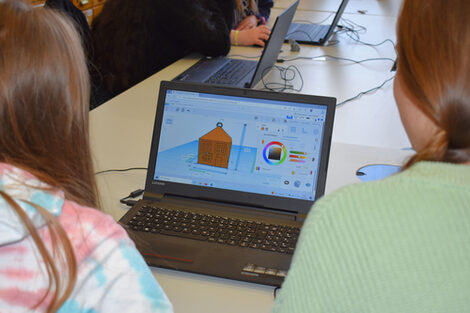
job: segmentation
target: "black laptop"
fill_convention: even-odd
[[[250,88],[254,87],[275,63],[292,20],[299,2],[299,0],[297,0],[280,14],[276,19],[272,30],[259,61],[235,59],[226,57],[209,58],[207,57],[202,59],[190,68],[173,79],[175,81],[201,82],[205,83]]]
[[[292,23],[289,28],[285,40],[288,41],[292,39],[300,43],[305,44],[322,45],[326,43],[331,36],[341,17],[346,7],[348,0],[343,0],[335,16],[331,25],[314,24],[298,23]]]
[[[272,92],[195,83],[161,82],[144,195],[120,220],[149,265],[275,286],[280,286],[287,272],[303,220],[313,204],[324,193],[336,98]]]

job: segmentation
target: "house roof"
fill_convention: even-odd
[[[231,142],[232,138],[223,130],[223,124],[219,122],[218,124],[217,122],[217,127],[200,138],[201,139],[206,140],[210,140],[227,142]]]

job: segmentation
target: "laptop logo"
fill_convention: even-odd
[[[153,181],[152,183],[154,184],[163,186],[167,184],[165,182],[157,181]]]

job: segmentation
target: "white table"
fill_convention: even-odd
[[[370,15],[389,16],[398,16],[402,0],[350,0],[346,7],[345,12],[348,13],[354,13]],[[298,11],[315,11],[336,12],[341,4],[341,0],[300,0]],[[285,8],[289,6],[292,0],[274,0],[274,8]]]
[[[92,112],[91,119],[92,147],[97,171],[112,168],[146,167],[149,152],[155,105],[155,98],[159,79],[172,69],[167,69],[129,90],[105,105]],[[174,305],[176,312],[269,312],[273,302],[273,287],[264,286],[160,269],[152,268],[153,272]],[[410,153],[409,151],[338,143],[333,143],[331,153],[326,192],[328,193],[344,185],[360,182],[354,174],[357,169],[368,164],[383,163],[399,165]],[[146,172],[137,170],[123,173],[107,173],[98,175],[97,179],[104,211],[111,214],[117,221],[128,209],[117,200],[133,190],[144,187],[145,176]]]
[[[398,118],[392,95],[392,88],[390,83],[386,88],[337,109],[326,190],[327,194],[347,184],[360,182],[355,175],[356,170],[364,165],[378,163],[401,164],[411,151],[400,149],[409,145]],[[133,167],[147,167],[148,157],[160,80],[171,79],[198,60],[190,57],[175,63],[94,110],[90,114],[91,142],[96,171]],[[254,312],[258,313],[269,312],[273,302],[273,288],[265,286],[167,270],[152,268],[153,272],[174,305],[176,312]],[[341,101],[375,85],[390,76],[388,63],[364,65],[349,65],[332,62],[315,62],[304,60],[294,63],[301,68],[306,84],[302,92],[335,96]],[[146,172],[141,170],[120,173],[115,172],[96,175],[103,209],[117,220],[126,212],[127,208],[119,203],[119,199],[135,189],[143,188]],[[384,55],[393,56],[393,48],[384,46],[377,49],[353,44],[344,37],[337,47],[302,47],[300,55],[310,56],[328,53],[357,59]],[[385,36],[393,36],[394,18],[356,15],[357,22],[372,28],[362,40],[376,41]],[[260,48],[232,48],[232,54],[255,55],[260,53]],[[299,11],[295,18],[316,17],[326,13]],[[285,44],[283,56],[293,57]]]
[[[393,80],[376,92],[363,96],[359,99],[345,104],[337,108],[333,137],[333,141],[378,147],[391,148],[405,148],[411,146],[402,126],[393,96]],[[285,62],[279,65],[286,66],[294,64],[299,68],[305,83],[301,93],[332,96],[338,99],[338,103],[381,84],[386,80],[394,76],[396,72],[390,72],[393,63],[389,61],[373,61],[360,64],[355,64],[345,61],[317,61],[311,60],[298,60],[294,62]],[[330,55],[357,60],[361,60],[373,58],[396,58],[395,51],[390,41],[377,47],[367,46],[356,42],[343,33],[336,37],[338,44],[334,46],[320,46],[302,45],[299,53],[290,52],[289,45],[284,45],[280,58],[311,57],[323,55]],[[360,40],[367,43],[379,43],[386,39],[395,40],[395,29],[396,17],[369,16],[354,14],[344,14],[343,17],[367,28],[367,32],[360,35]],[[321,20],[329,15],[324,12],[316,12],[298,11],[293,20]],[[273,16],[280,13],[282,9],[272,9]],[[295,80],[295,85],[300,87],[300,80]],[[256,88],[261,88],[262,84],[258,84]]]

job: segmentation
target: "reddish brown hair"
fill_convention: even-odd
[[[468,15],[470,11],[470,0],[430,0],[424,1],[404,0],[397,28],[398,46],[398,62],[399,72],[406,94],[418,108],[432,120],[441,130],[433,135],[427,146],[416,154],[408,163],[407,167],[421,160],[440,161],[455,163],[470,162],[470,28],[468,24]]]
[[[26,170],[47,184],[64,192],[65,198],[85,206],[98,207],[98,200],[89,144],[88,123],[89,81],[84,54],[79,35],[67,18],[51,10],[42,8],[34,9],[24,1],[7,0],[0,3],[0,162],[4,162]],[[1,191],[1,195],[23,221],[39,251],[46,267],[49,279],[49,292],[40,299],[36,307],[43,302],[47,305],[47,312],[56,312],[71,293],[75,284],[77,267],[74,252],[66,233],[52,215],[43,208],[35,206],[46,222],[52,241],[52,251],[48,250],[31,222],[21,209],[9,195]]]

